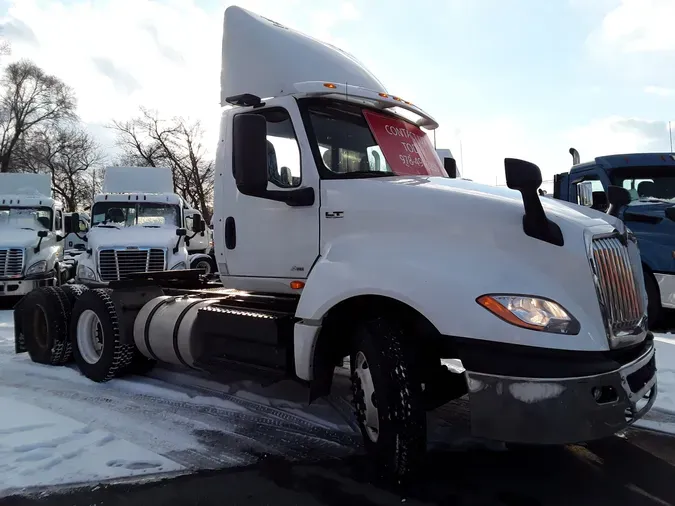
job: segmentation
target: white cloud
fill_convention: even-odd
[[[673,21],[675,17],[675,0],[621,0],[620,4],[609,12],[603,19],[599,34],[599,40],[608,45],[619,48],[622,52],[631,53],[667,51],[675,51],[675,33],[673,29]]]
[[[675,96],[675,88],[668,88],[657,86],[650,85],[645,87],[644,91],[649,94],[653,94],[658,95],[664,97],[668,97]]]
[[[563,139],[578,150],[582,161],[590,160],[597,156],[611,154],[661,151],[665,152],[669,151],[669,134],[666,122],[613,116],[593,121],[587,125],[575,128],[563,134]]]
[[[7,16],[0,20],[6,35],[12,42],[12,60],[30,58],[47,71],[59,77],[75,89],[79,104],[78,110],[83,122],[94,125],[105,125],[112,119],[126,119],[137,113],[139,105],[157,109],[167,115],[182,115],[203,121],[215,145],[220,106],[219,82],[223,12],[231,2],[225,2],[210,12],[197,6],[194,0],[103,0],[80,2],[25,0],[10,0]],[[331,39],[332,31],[339,25],[359,19],[359,10],[351,2],[314,4],[308,8],[308,3],[301,0],[239,0],[236,4],[314,36]],[[298,25],[298,12],[302,6],[302,24]],[[104,136],[103,143],[110,145],[110,136]],[[95,129],[100,137],[101,128]]]
[[[437,148],[450,148],[458,164],[463,176],[478,182],[489,184],[505,185],[504,157],[525,159],[539,165],[546,179],[557,167],[557,160],[563,158],[565,154],[555,152],[537,133],[529,131],[524,125],[513,118],[505,117],[498,117],[483,121],[460,126],[445,125],[437,131]]]

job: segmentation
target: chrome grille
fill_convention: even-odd
[[[21,276],[24,266],[24,250],[20,248],[14,248],[10,249],[0,249],[0,277],[14,277]]]
[[[618,237],[601,237],[593,239],[591,263],[601,304],[604,310],[604,314],[610,335],[610,339],[628,333],[633,333],[640,325],[645,315],[645,309],[638,283],[631,265],[628,249]]]
[[[110,281],[122,279],[131,273],[142,272],[150,272],[163,271],[165,268],[165,250],[157,248],[150,249],[146,248],[141,248],[137,249],[105,249],[99,251],[99,272],[103,281]]]

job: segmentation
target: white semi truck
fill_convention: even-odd
[[[236,6],[225,11],[221,84],[222,115],[216,162],[214,231],[215,255],[224,289],[210,289],[196,271],[153,272],[114,282],[104,289],[86,290],[73,302],[40,289],[20,302],[16,342],[71,342],[81,374],[100,382],[144,369],[159,361],[212,372],[241,367],[279,378],[292,377],[308,386],[310,401],[330,392],[335,368],[349,357],[355,414],[367,449],[381,469],[397,477],[415,471],[426,451],[426,411],[468,393],[473,435],[514,443],[561,444],[611,436],[644,415],[657,397],[653,336],[646,327],[645,295],[638,249],[631,231],[613,217],[563,202],[538,198],[541,174],[537,166],[519,159],[504,160],[508,190],[448,177],[424,129],[437,128],[435,119],[408,101],[390,93],[366,68],[342,51]],[[465,370],[459,375],[442,366],[442,359],[460,359]],[[51,327],[36,324],[52,317]]]
[[[187,206],[182,198],[173,192],[172,175],[170,169],[162,167],[108,167],[105,172],[102,193],[95,196],[91,211],[90,229],[85,233],[77,232],[82,223],[79,214],[74,212],[70,217],[69,230],[86,243],[85,251],[78,256],[75,281],[90,287],[102,287],[113,281],[121,279],[130,273],[189,269],[189,260],[185,239],[201,231],[204,227],[203,220],[191,219],[191,223],[198,231],[185,231],[183,211]]]
[[[70,276],[69,266],[64,264],[63,258],[65,231],[62,205],[52,197],[51,176],[47,174],[17,173],[1,173],[0,178],[0,296],[22,296],[37,287],[58,285],[68,280]]]

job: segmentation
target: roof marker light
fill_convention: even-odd
[[[389,98],[389,95],[385,93],[381,92],[380,92],[377,94],[381,97],[385,98]]]
[[[327,88],[334,89],[337,87],[335,84],[331,83],[324,83],[323,86]]]

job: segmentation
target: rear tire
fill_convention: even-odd
[[[75,360],[83,375],[95,382],[105,382],[123,374],[127,371],[132,361],[135,349],[133,344],[121,344],[120,339],[120,331],[119,322],[114,304],[110,295],[111,289],[91,289],[83,291],[76,303],[73,312],[70,329],[70,333]]]
[[[49,365],[62,365],[70,361],[72,354],[71,344],[68,338],[68,323],[71,313],[71,306],[64,292],[57,287],[44,287],[31,291],[21,303],[21,327],[25,347],[32,361],[38,363]]]
[[[84,291],[89,290],[85,285],[77,284],[65,284],[61,286],[61,288],[67,296],[70,303],[73,308],[80,297]]]
[[[400,481],[415,475],[423,464],[426,452],[426,419],[421,384],[417,375],[411,354],[407,349],[405,336],[401,328],[381,317],[361,325],[356,333],[352,356],[350,356],[353,400],[357,420],[363,436],[365,448],[374,459],[375,469],[386,477],[392,477]]]

